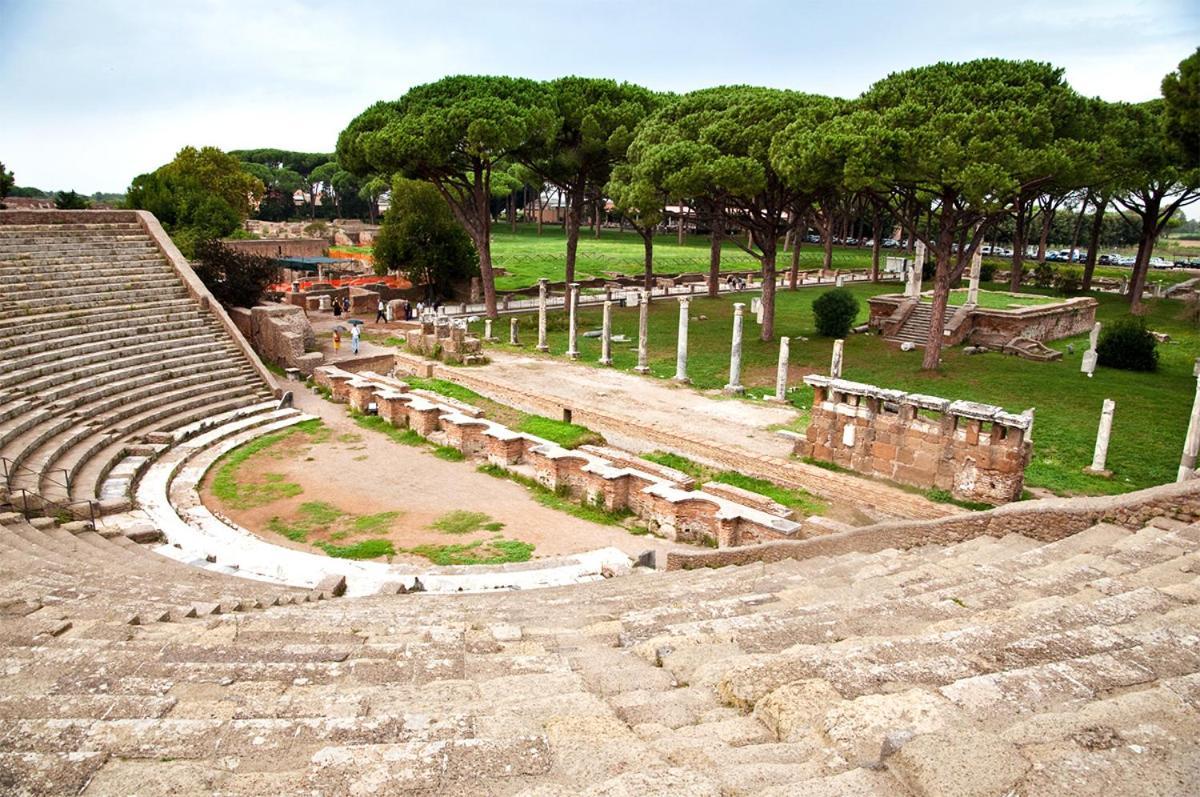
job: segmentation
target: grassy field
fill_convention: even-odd
[[[1151,329],[1168,333],[1173,341],[1159,346],[1161,369],[1151,375],[1099,368],[1091,380],[1079,373],[1081,356],[1088,343],[1085,335],[1049,344],[1066,353],[1060,362],[1038,363],[995,353],[970,356],[958,348],[945,350],[941,372],[929,373],[920,370],[921,350],[903,354],[873,335],[852,335],[845,344],[845,378],[946,397],[998,404],[1013,412],[1036,407],[1033,462],[1027,472],[1027,484],[1063,494],[1101,494],[1122,492],[1174,480],[1195,386],[1191,365],[1200,348],[1200,331],[1182,318],[1182,302],[1149,300],[1147,320]],[[812,393],[799,379],[807,372],[827,373],[832,343],[816,336],[810,304],[820,292],[812,288],[778,294],[777,334],[791,337],[791,402],[803,411],[810,406]],[[718,389],[727,382],[732,300],[728,297],[717,300],[699,298],[692,300],[688,373],[696,388]],[[662,379],[674,375],[678,304],[660,300],[652,305],[649,321],[649,357],[652,377]],[[752,315],[747,315],[742,378],[751,400],[773,391],[778,342],[759,342]],[[1108,463],[1115,475],[1111,480],[1085,475],[1081,469],[1090,463],[1102,399],[1113,398],[1117,405]],[[629,371],[636,363],[637,309],[615,309],[612,330],[630,341],[613,345],[614,367]],[[549,356],[562,357],[566,349],[566,319],[560,312],[549,317]],[[1098,294],[1098,320],[1107,323],[1125,314],[1126,304],[1118,296]],[[849,288],[860,300],[859,322],[867,320],[867,297],[879,292],[894,291],[894,286],[853,285]],[[583,363],[595,364],[599,356],[599,339],[579,337]],[[599,309],[582,309],[580,332],[600,327]],[[533,353],[535,316],[522,320],[524,351]],[[738,297],[748,303],[752,295]]]

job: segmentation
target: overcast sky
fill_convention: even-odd
[[[0,160],[16,174],[17,184],[82,192],[123,191],[135,174],[155,169],[185,145],[332,151],[339,130],[375,100],[397,98],[409,87],[456,73],[514,74],[543,79],[565,74],[613,77],[675,92],[728,83],[751,83],[852,98],[887,73],[936,61],[994,56],[1049,61],[1065,68],[1068,81],[1084,94],[1134,102],[1158,96],[1161,78],[1200,44],[1200,4],[1187,0],[1008,0],[998,3],[861,0],[857,2],[739,2],[620,0],[601,2],[331,2],[204,0],[0,0]]]

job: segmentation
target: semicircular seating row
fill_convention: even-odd
[[[100,500],[105,511],[128,506],[130,486],[142,466],[178,440],[222,422],[274,410],[273,391],[215,317],[192,296],[155,241],[131,213],[129,222],[87,222],[85,213],[71,223],[7,223],[0,212],[0,462],[3,466],[2,490],[15,502],[25,501],[22,490],[59,503]]]

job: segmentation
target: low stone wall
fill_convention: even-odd
[[[407,348],[416,354],[456,365],[468,365],[487,363],[487,358],[483,355],[482,343],[479,338],[468,333],[465,323],[452,322],[448,317],[427,315],[419,321],[419,328],[407,330],[404,334]]]
[[[892,548],[901,550],[930,544],[949,545],[982,536],[1000,537],[1015,533],[1043,542],[1052,542],[1085,530],[1099,523],[1112,523],[1133,530],[1141,528],[1158,516],[1190,523],[1200,520],[1200,480],[1191,480],[1142,490],[1119,496],[1044,499],[1010,504],[991,510],[931,521],[888,522],[794,542],[769,542],[764,544],[711,552],[670,552],[665,564],[668,570],[708,568],[824,556],[838,556],[853,552],[869,553]]]
[[[598,505],[611,512],[629,511],[646,522],[651,531],[673,540],[724,548],[773,540],[799,538],[804,533],[801,524],[713,492],[689,490],[627,460],[619,463],[585,450],[570,450],[529,434],[519,433],[477,415],[478,411],[457,402],[443,402],[439,396],[423,391],[413,391],[402,382],[370,372],[352,373],[328,365],[316,370],[314,380],[329,389],[332,400],[346,403],[360,412],[374,411],[394,426],[412,429],[425,438],[441,432],[445,444],[471,457],[482,456],[495,465],[528,474],[547,489],[568,494],[583,502]]]
[[[305,376],[311,375],[314,369],[324,363],[324,355],[316,350],[315,334],[303,309],[290,305],[261,305],[253,308],[233,308],[230,312],[231,318],[259,355],[265,360],[283,368],[296,368]]]
[[[324,255],[329,245],[328,241],[322,238],[264,238],[260,239],[222,239],[221,243],[230,249],[250,254],[274,258],[279,257],[320,257]]]
[[[857,472],[919,487],[949,490],[957,499],[1001,503],[1018,499],[1022,491],[1024,473],[1032,450],[1026,433],[1032,424],[1032,416],[1011,414],[998,407],[903,392],[811,374],[803,379],[814,389],[811,421],[804,435],[797,440],[796,454],[833,463]]]
[[[975,308],[964,312],[960,322],[947,329],[950,333],[944,340],[947,345],[956,345],[964,342],[1000,348],[1016,337],[1024,337],[1043,342],[1056,340],[1088,332],[1094,323],[1098,301],[1089,297],[1074,297],[1054,304],[1006,309]],[[912,301],[899,294],[885,294],[869,298],[869,327],[888,337],[897,332],[907,314],[897,312],[911,305]],[[947,321],[962,308],[947,307]]]

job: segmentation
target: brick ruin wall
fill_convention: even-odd
[[[494,422],[478,417],[478,411],[427,392],[410,390],[403,382],[370,372],[353,373],[327,365],[316,370],[314,380],[330,390],[332,400],[345,403],[365,413],[373,406],[378,415],[397,427],[410,428],[426,438],[441,432],[445,443],[468,456],[483,456],[493,465],[526,473],[549,490],[565,493],[581,501],[602,506],[610,512],[627,511],[645,522],[651,531],[669,539],[722,548],[774,540],[803,538],[810,527],[713,494],[685,489],[648,469],[624,466],[590,452],[567,449],[532,435],[514,432]]]
[[[853,552],[870,553],[891,548],[902,550],[931,544],[951,545],[982,536],[1003,537],[1009,534],[1019,534],[1041,542],[1053,542],[1085,530],[1099,523],[1111,523],[1133,530],[1140,529],[1156,518],[1162,517],[1187,523],[1200,522],[1200,479],[1145,489],[1120,496],[1045,499],[1010,504],[991,510],[929,521],[888,522],[793,542],[773,542],[727,550],[698,552],[672,552],[667,555],[666,570],[708,568],[776,561],[789,558],[802,559],[841,555]]]
[[[405,331],[405,339],[408,350],[420,355],[452,364],[478,364],[488,362],[483,353],[481,340],[476,336],[469,334],[464,323],[456,323],[445,317],[427,315],[420,320],[420,328]]]
[[[264,239],[222,239],[221,243],[228,248],[244,253],[274,258],[279,257],[319,257],[324,256],[329,246],[328,240],[321,238],[268,238]]]
[[[290,305],[263,305],[252,308],[231,308],[230,315],[236,325],[261,358],[283,368],[296,368],[305,376],[311,375],[316,367],[320,366],[324,360],[323,354],[316,350],[315,334],[303,310]]]
[[[1001,503],[1019,499],[1023,488],[1024,471],[1030,459],[1031,447],[1027,433],[1032,417],[1007,413],[997,407],[912,394],[810,374],[804,381],[815,389],[811,419],[805,434],[797,439],[796,454],[911,486],[946,490],[960,500]]]

